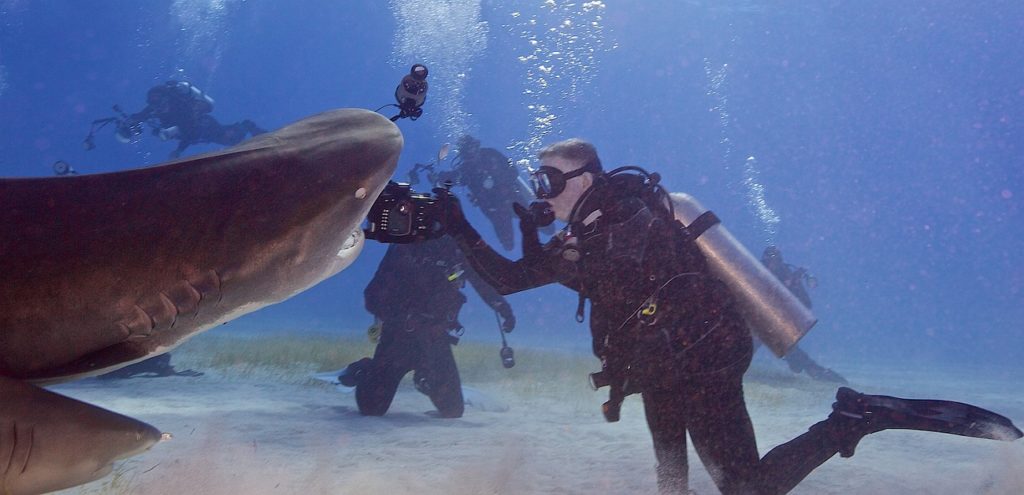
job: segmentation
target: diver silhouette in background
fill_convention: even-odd
[[[418,170],[426,170],[428,179],[433,187],[449,180],[454,186],[466,187],[468,200],[480,209],[490,221],[504,250],[513,250],[515,240],[513,203],[518,202],[526,204],[534,200],[527,184],[520,179],[517,168],[506,156],[496,149],[487,147],[481,147],[481,141],[470,135],[463,135],[456,143],[458,154],[452,161],[451,170],[434,171],[435,164],[426,165],[418,164],[410,173],[410,183],[414,185],[419,181]]]
[[[812,303],[804,284],[811,288],[816,288],[817,280],[806,268],[793,266],[784,261],[780,250],[775,246],[769,246],[764,250],[761,261],[780,282],[809,309],[813,308]],[[802,349],[798,345],[794,345],[783,358],[787,363],[791,371],[795,373],[804,372],[814,380],[846,384],[847,380],[836,372],[817,363]]]
[[[121,141],[127,143],[137,139],[144,130],[143,124],[150,126],[153,135],[163,140],[178,140],[178,146],[169,156],[176,159],[190,144],[211,143],[231,146],[239,143],[248,137],[267,132],[248,119],[222,126],[212,115],[214,100],[191,83],[173,80],[150,88],[147,94],[147,106],[137,113],[126,115],[117,104],[112,108],[118,115],[93,121],[89,133],[83,143],[87,150],[94,148],[94,133],[108,124],[115,124],[115,136]]]

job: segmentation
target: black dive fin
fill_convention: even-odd
[[[945,433],[977,438],[1011,441],[1021,438],[1024,434],[1006,417],[979,407],[959,402],[940,400],[906,399],[888,396],[863,394],[842,386],[837,393],[837,401],[832,407],[839,413],[850,418],[865,419],[873,431],[888,429],[907,429]]]

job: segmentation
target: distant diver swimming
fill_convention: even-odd
[[[451,162],[451,167],[447,170],[439,170],[441,160],[428,164],[416,164],[409,173],[410,186],[419,184],[421,171],[426,173],[426,178],[433,187],[450,182],[453,187],[464,187],[471,203],[479,208],[490,221],[501,245],[506,250],[512,250],[514,246],[514,221],[516,217],[513,210],[513,203],[529,204],[535,199],[526,181],[520,177],[518,169],[505,155],[495,148],[481,147],[481,141],[468,134],[459,138],[457,145],[458,154]],[[546,229],[546,233],[553,233],[553,229]]]
[[[806,287],[817,288],[817,280],[805,267],[797,267],[784,261],[780,249],[776,246],[767,246],[763,252],[761,260],[767,269],[802,303],[810,310],[812,303]],[[814,380],[837,383],[846,384],[847,380],[841,375],[833,370],[820,365],[805,351],[797,344],[793,344],[782,358],[793,373],[805,373]],[[756,344],[760,344],[759,339]]]
[[[144,124],[150,126],[152,134],[163,140],[176,140],[180,143],[170,154],[170,158],[177,158],[191,144],[212,143],[230,146],[238,144],[248,136],[255,136],[267,132],[248,119],[228,125],[222,125],[210,114],[214,107],[214,100],[207,94],[189,82],[173,80],[150,88],[147,94],[147,106],[137,113],[128,115],[117,105],[112,106],[115,116],[95,120],[91,123],[90,130],[83,142],[86,151],[95,148],[95,133],[111,123],[115,128],[115,135],[119,141],[126,143],[135,142],[144,131]]]

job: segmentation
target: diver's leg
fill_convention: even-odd
[[[685,387],[687,393],[678,400],[685,400],[689,420],[688,429],[696,451],[721,492],[726,495],[756,493],[756,483],[759,466],[759,458],[754,430],[745,404],[742,380],[742,376],[749,362],[749,358],[744,362],[723,370],[716,375],[699,375],[692,378],[692,382]]]
[[[179,158],[180,156],[188,146],[192,144],[192,142],[185,139],[180,139],[179,143],[175,149],[168,156],[173,159]]]
[[[461,381],[453,354],[449,336],[446,331],[429,332],[431,336],[424,340],[423,359],[415,372],[414,381],[417,389],[427,395],[438,410],[440,416],[446,418],[457,418],[462,416],[464,412],[464,401],[461,389]]]
[[[839,374],[828,368],[823,367],[812,359],[803,349],[798,346],[794,345],[783,358],[787,363],[791,371],[798,373],[804,372],[814,380],[846,384],[847,380]]]
[[[685,399],[677,390],[667,389],[652,389],[642,393],[646,419],[652,438],[657,462],[656,470],[659,493],[664,495],[688,493],[688,471],[686,431],[687,425],[684,403]]]
[[[396,393],[401,380],[412,368],[412,363],[418,351],[415,347],[409,331],[385,323],[382,327],[381,339],[376,348],[372,360],[363,361],[364,369],[360,370],[355,392],[357,404],[361,413],[365,415],[380,416],[386,413]]]
[[[836,454],[844,440],[852,431],[849,424],[844,424],[842,420],[836,421],[831,417],[814,425],[805,433],[784,444],[775,447],[761,459],[759,469],[759,489],[756,493],[767,495],[785,494],[789,492],[816,468]]]
[[[838,391],[832,412],[827,419],[811,426],[807,432],[790,441],[771,450],[761,461],[761,494],[783,494],[788,492],[817,467],[839,452],[844,457],[852,456],[859,441],[866,435],[888,429],[907,429],[938,432],[972,437],[1009,441],[1019,439],[1024,435],[1008,418],[972,405],[952,401],[908,399],[859,393],[842,386]]]
[[[255,136],[266,133],[267,131],[260,127],[256,125],[253,121],[247,119],[240,122],[240,123],[244,128],[251,136]]]
[[[248,135],[255,136],[267,132],[249,120],[245,120],[228,125],[221,125],[211,118],[212,123],[204,127],[205,131],[204,135],[208,141],[223,145],[230,146],[236,145],[246,139]]]

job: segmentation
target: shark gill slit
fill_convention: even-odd
[[[148,333],[152,333],[156,326],[156,322],[151,314],[139,305],[135,303],[135,308],[140,312],[147,318],[149,322],[149,326]]]
[[[198,317],[199,306],[202,300],[202,294],[198,289],[187,280],[183,280],[181,284],[183,289],[187,292],[187,296],[192,305],[192,315],[194,319],[197,315]],[[182,308],[179,306],[179,312]],[[184,313],[186,311],[180,311]]]
[[[17,435],[16,431],[17,427],[17,422],[13,420],[10,424],[10,432],[8,441],[10,448],[6,453],[7,458],[4,467],[3,479],[6,480],[14,463],[17,450],[17,442],[16,444]],[[0,432],[0,445],[4,445],[3,440],[5,440],[4,432]],[[7,487],[1,486],[4,490],[2,493],[7,493],[6,488]]]
[[[157,294],[164,302],[174,309],[174,313],[171,318],[171,322],[168,328],[173,328],[177,320],[178,315],[180,314],[181,310],[177,303],[170,298],[165,292],[162,291]]]
[[[24,474],[27,469],[33,454],[34,446],[34,435],[35,425],[29,427],[28,432],[27,447],[27,451],[25,455],[23,464],[21,470],[19,474]]]
[[[217,296],[217,301],[218,305],[222,300],[223,294],[222,286],[222,282],[220,274],[215,270],[210,270],[216,281]]]

